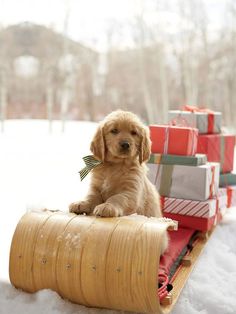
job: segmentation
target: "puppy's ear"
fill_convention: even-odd
[[[146,126],[144,129],[143,127],[142,134],[140,147],[139,156],[139,160],[140,164],[141,164],[146,161],[149,160],[151,152],[151,142],[149,132],[149,130]]]
[[[97,130],[91,143],[90,149],[93,154],[98,160],[103,161],[104,161],[105,157],[105,144],[103,132],[103,127],[100,125]]]

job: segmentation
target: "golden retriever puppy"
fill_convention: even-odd
[[[134,213],[147,216],[160,217],[162,216],[160,208],[159,195],[154,186],[148,179],[146,175],[147,169],[144,162],[148,160],[150,155],[151,142],[149,136],[149,128],[145,127],[136,115],[130,112],[118,110],[110,114],[101,122],[93,139],[91,145],[91,150],[96,159],[103,162],[91,171],[92,176],[89,192],[85,200],[70,204],[69,211],[79,214],[85,213],[103,217],[114,217],[133,214]],[[167,237],[163,248],[167,248]]]
[[[161,214],[158,193],[152,183],[147,179],[145,161],[149,160],[151,143],[149,137],[149,131],[133,113],[119,110],[111,113],[101,122],[93,139],[91,145],[91,150],[96,159],[103,162],[92,170],[92,174],[90,190],[85,200],[77,203],[73,203],[69,206],[70,212],[78,213],[95,214],[96,216],[109,217],[128,215],[134,213],[147,216],[161,217]]]
[[[110,114],[101,122],[93,139],[91,145],[91,150],[95,158],[102,162],[91,171],[91,182],[89,192],[85,200],[78,202],[72,203],[69,207],[70,212],[81,214],[85,213],[103,217],[114,217],[133,214],[134,213],[151,217],[162,217],[160,208],[159,195],[154,186],[148,179],[146,175],[147,171],[145,163],[149,158],[150,154],[151,142],[149,136],[149,128],[145,127],[136,115],[130,112],[118,110]],[[168,244],[168,238],[166,233],[162,246],[162,252],[164,252]]]

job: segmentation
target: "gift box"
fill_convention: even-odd
[[[220,133],[221,131],[221,124],[222,116],[221,112],[214,112],[207,109],[200,109],[196,107],[191,106],[187,106],[183,108],[186,110],[170,110],[168,113],[168,117],[171,122],[171,124],[180,125],[187,125],[198,129],[199,130],[199,134],[205,134]]]
[[[180,127],[165,125],[150,125],[150,136],[152,143],[152,147],[151,149],[152,153],[170,154],[177,155],[192,156],[196,154],[198,134],[198,130],[194,128],[186,127]]]
[[[228,197],[227,188],[219,188],[218,190],[217,197],[217,201],[218,217],[219,217],[218,221],[222,221],[221,220],[225,214],[227,209]]]
[[[178,221],[179,226],[182,227],[198,230],[204,232],[206,232],[212,229],[212,228],[216,222],[216,216],[213,216],[209,218],[196,217],[170,213],[165,213],[164,217],[173,219],[177,221]]]
[[[227,188],[219,188],[218,190],[217,197],[218,203],[218,207],[221,209],[227,208],[227,201],[228,197]]]
[[[227,205],[228,209],[230,207],[236,206],[236,185],[232,186],[228,186],[227,189]]]
[[[220,174],[220,181],[219,183],[220,187],[227,187],[229,185],[236,185],[236,174],[234,173],[228,173],[224,174]]]
[[[172,155],[166,154],[168,155],[162,154],[151,154],[150,158],[148,162],[148,163],[161,164],[180,165],[182,165],[197,166],[206,164],[207,160],[207,159],[206,155],[202,154],[197,154],[194,156],[188,156]]]
[[[215,216],[217,207],[217,202],[216,198],[214,199],[210,199],[206,201],[197,201],[181,199],[171,198],[165,197],[161,197],[161,204],[164,217],[166,213],[170,213],[175,214],[191,216],[197,217],[208,218]]]
[[[149,180],[155,185],[161,196],[176,198],[195,200],[200,201],[204,201],[211,197],[215,196],[218,190],[219,182],[219,163],[207,163],[206,165],[196,166],[171,165],[151,164],[147,164],[149,169],[148,176]]]
[[[224,173],[231,172],[233,169],[234,158],[235,136],[233,135],[226,135],[212,134],[210,135],[199,135],[198,140],[197,153],[200,153],[208,155],[207,156],[208,161],[213,162],[220,162],[221,166],[221,172]]]

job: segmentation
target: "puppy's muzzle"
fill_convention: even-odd
[[[119,144],[122,151],[128,151],[130,147],[130,143],[127,141],[121,141]]]

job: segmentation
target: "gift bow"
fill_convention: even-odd
[[[207,108],[199,108],[195,106],[187,105],[186,105],[182,107],[183,112],[184,111],[188,111],[193,113],[198,112],[207,113],[208,115],[208,133],[214,133],[214,111],[211,110]]]
[[[214,114],[214,111],[211,110],[207,108],[199,108],[196,106],[188,105],[186,105],[182,107],[183,112],[184,111],[197,112],[204,112],[210,114]]]
[[[81,181],[85,178],[90,171],[102,163],[102,162],[96,159],[95,159],[93,155],[89,155],[87,156],[86,156],[82,158],[84,161],[86,165],[83,169],[79,171]]]

